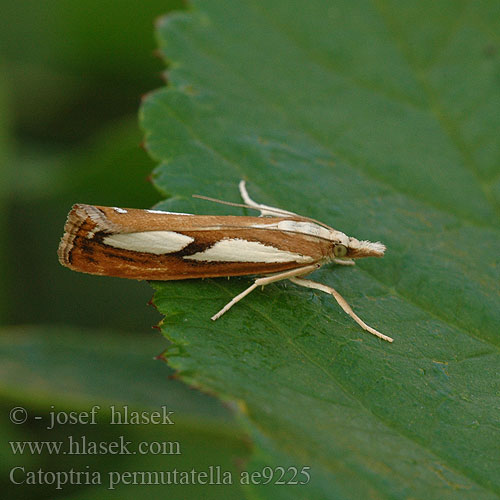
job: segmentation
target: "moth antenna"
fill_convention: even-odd
[[[192,197],[221,204],[238,207],[251,209],[254,210],[261,211],[261,209],[255,206],[249,205],[248,204],[231,202],[209,197],[202,195],[193,194]],[[291,212],[275,208],[273,208],[273,212],[285,216],[290,216]],[[304,220],[312,221],[314,220],[297,214],[293,214],[294,216]],[[322,223],[316,222],[320,225]]]
[[[209,197],[203,195],[193,194],[192,197],[225,205],[231,206],[251,209],[261,211],[261,209],[247,204],[231,202]],[[315,219],[297,214],[292,213],[288,211],[283,210],[276,208],[272,208],[272,211],[277,214],[279,214],[286,218],[290,218],[291,214],[301,220],[315,223],[325,228],[331,230],[335,230],[327,225]]]
[[[193,194],[192,197],[225,205],[233,206],[237,207],[253,209],[254,210],[258,210],[257,208],[246,204],[231,202],[205,196],[203,195]]]

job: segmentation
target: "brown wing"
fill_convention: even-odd
[[[202,253],[222,240],[242,240],[259,243],[281,251],[294,253],[304,257],[311,263],[318,262],[325,258],[331,250],[331,243],[311,235],[271,229],[278,221],[291,219],[232,216],[206,216],[160,213],[145,210],[75,205],[69,215],[58,253],[61,264],[78,271],[93,274],[123,277],[132,279],[163,280],[260,274],[268,274],[304,266],[304,261],[268,262],[209,261],[188,259],[193,255]],[[170,231],[190,237],[193,241],[178,251],[158,255],[144,251],[134,251],[107,245],[103,240],[111,234],[141,233],[148,231]]]

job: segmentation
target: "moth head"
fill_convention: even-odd
[[[344,256],[348,258],[378,257],[383,257],[386,248],[385,245],[380,242],[373,242],[365,240],[357,240],[356,238],[348,237],[348,243],[345,254]],[[338,252],[342,253],[342,250],[336,250]],[[334,247],[334,253],[335,255],[336,249]]]
[[[348,248],[343,244],[339,243],[334,245],[333,249],[333,253],[335,258],[342,258],[346,257],[348,252]]]
[[[331,230],[330,237],[333,244],[332,249],[332,257],[336,259],[345,259],[347,260],[366,257],[383,257],[386,246],[379,242],[372,242],[364,240],[360,240],[348,236],[341,232],[336,230]]]

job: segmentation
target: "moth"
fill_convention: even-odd
[[[235,297],[210,319],[216,320],[257,287],[286,279],[298,285],[331,294],[343,310],[365,330],[382,339],[392,343],[393,339],[370,327],[357,316],[345,300],[334,288],[303,278],[327,263],[354,265],[354,259],[369,257],[383,257],[386,247],[381,243],[356,239],[313,219],[291,212],[257,203],[249,197],[244,180],[238,186],[244,204],[232,203],[196,195],[196,197],[225,204],[246,207],[260,211],[260,216],[236,216],[198,215],[160,211],[75,204],[69,214],[58,250],[59,262],[70,269],[86,273],[142,280],[171,280],[256,275],[254,282],[246,289]]]

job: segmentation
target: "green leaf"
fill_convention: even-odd
[[[169,362],[185,380],[239,403],[245,424],[257,444],[255,464],[311,466],[311,484],[267,491],[256,486],[254,494],[292,498],[499,498],[500,466],[498,414],[499,300],[500,124],[499,50],[500,13],[498,1],[460,2],[318,1],[230,2],[194,1],[190,12],[164,18],[158,29],[159,44],[169,65],[169,87],[150,95],[141,112],[148,151],[161,163],[154,174],[158,188],[170,198],[162,208],[198,210],[202,213],[244,213],[235,209],[189,200],[192,192],[238,202],[237,181],[244,177],[255,200],[318,219],[352,236],[386,243],[387,257],[359,262],[356,268],[326,266],[314,274],[315,280],[337,288],[366,322],[396,339],[389,345],[362,331],[329,296],[284,282],[256,290],[215,323],[208,318],[252,282],[247,278],[157,283],[155,304],[166,317],[162,330],[174,343]]]
[[[25,471],[66,472],[70,470],[101,474],[99,483],[90,485],[85,482],[69,481],[58,490],[51,482],[17,485],[5,480],[6,498],[115,498],[136,498],[143,495],[153,499],[165,498],[165,488],[168,488],[168,498],[242,498],[243,494],[239,485],[237,463],[246,460],[249,452],[246,441],[226,410],[216,401],[196,391],[188,391],[176,380],[166,381],[167,374],[161,361],[153,361],[152,357],[164,350],[165,340],[154,334],[143,336],[60,326],[20,326],[0,329],[0,411],[5,417],[0,423],[0,434],[5,440],[0,459],[2,476],[7,478],[14,467],[24,467]],[[89,453],[13,453],[8,442],[62,442],[63,450],[68,450],[69,435],[76,442],[118,442],[121,436],[131,444],[126,448],[129,452]],[[202,484],[186,484],[154,485],[154,473],[164,471],[188,471],[205,472],[218,465],[224,471],[230,471],[234,479],[233,484],[208,488]],[[151,413],[161,411],[162,405],[174,413],[170,416],[175,425],[145,424],[111,424],[111,405],[123,415],[125,405],[131,411]],[[51,425],[50,411],[76,415],[82,412],[90,412],[94,405],[100,405],[92,423]],[[151,453],[134,453],[139,443],[163,443],[178,443],[180,454],[163,454],[154,452],[154,444]],[[27,410],[28,422],[14,426],[7,418],[11,409],[21,406]],[[144,472],[152,474],[152,482],[134,485],[130,473]],[[111,475],[123,481],[113,489],[108,488]],[[21,480],[24,474],[18,470],[13,473],[16,480]]]
[[[38,404],[56,400],[85,407],[91,404],[123,403],[148,408],[156,408],[165,403],[164,381],[167,376],[159,358],[153,362],[153,358],[165,351],[166,341],[152,332],[145,335],[120,333],[110,330],[96,330],[58,326],[17,326],[0,329],[0,344],[1,374],[0,395]],[[170,380],[168,388],[168,401],[180,414],[203,414],[212,418],[223,419],[227,414],[222,407],[206,396],[192,391],[188,392],[176,381]]]

